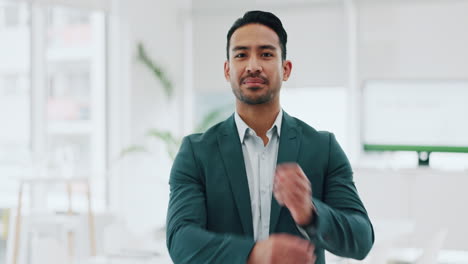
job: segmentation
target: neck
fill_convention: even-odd
[[[276,100],[276,102],[271,102],[263,104],[255,105],[249,105],[237,100],[236,103],[236,108],[239,115],[246,124],[255,131],[258,136],[262,138],[266,138],[266,133],[272,126],[280,110],[279,100]]]

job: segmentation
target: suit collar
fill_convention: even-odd
[[[241,143],[234,116],[234,114],[222,123],[221,133],[218,134],[218,142],[222,156],[223,161],[237,208],[245,234],[253,238],[253,231],[251,205],[250,196]],[[302,131],[296,120],[283,111],[283,115],[281,125],[281,133],[278,152],[277,164],[288,162],[297,162],[299,151]],[[282,209],[274,197],[272,196],[270,222],[270,233],[274,232]]]
[[[247,132],[249,129],[253,131],[244,121],[240,116],[237,111],[234,114],[234,119],[237,129],[241,143],[243,143]],[[276,132],[279,137],[281,134],[281,129],[283,117],[283,111],[281,108],[271,128],[267,131],[267,136],[270,131],[275,129],[276,127]]]
[[[296,135],[295,131],[301,128],[297,125],[297,120],[289,115],[289,114],[281,109],[280,115],[281,114],[282,116],[281,121],[277,120],[275,120],[275,124],[278,124],[280,127],[279,131],[286,131],[287,128],[288,132],[287,134],[291,137],[295,137]],[[220,132],[221,135],[229,135],[238,131],[237,125],[236,124],[235,117],[236,113],[234,113],[224,121],[222,122]],[[289,131],[291,129],[294,131]],[[281,135],[280,132],[279,135]],[[280,116],[279,114],[278,117]]]
[[[298,121],[284,112],[283,116],[282,129],[283,132],[280,138],[277,163],[278,164],[289,162],[298,162],[298,157],[300,148],[300,144],[302,136],[302,128],[298,125]],[[273,233],[275,231],[282,208],[277,201],[273,195],[271,204],[270,225],[270,233]]]
[[[222,158],[229,181],[231,189],[235,202],[244,232],[248,236],[253,237],[253,228],[251,207],[251,203],[247,178],[240,139],[234,119],[234,115],[231,115],[222,125],[221,133],[218,134],[218,142]]]

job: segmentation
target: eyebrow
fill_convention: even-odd
[[[263,45],[259,47],[261,48],[259,49],[267,49],[276,50],[276,47],[272,45]]]
[[[250,48],[246,46],[236,46],[232,48],[232,50],[233,52],[241,50],[249,50]],[[275,46],[271,45],[262,45],[258,47],[262,50],[266,49],[275,50],[277,49]]]

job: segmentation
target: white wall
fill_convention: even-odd
[[[118,41],[120,60],[112,62],[125,64],[117,70],[124,76],[115,76],[123,82],[114,84],[121,87],[120,97],[111,109],[119,112],[119,106],[125,110],[121,112],[122,124],[113,128],[122,130],[120,137],[122,149],[134,144],[145,144],[150,147],[151,153],[130,154],[119,160],[114,160],[118,155],[120,150],[115,148],[111,162],[111,207],[121,213],[134,231],[144,232],[151,228],[160,227],[164,225],[169,192],[168,183],[171,161],[166,152],[164,144],[156,140],[149,141],[144,137],[148,130],[152,128],[171,131],[177,136],[181,135],[180,130],[182,125],[181,96],[184,82],[183,69],[183,26],[184,18],[180,1],[146,1],[142,0],[132,1],[121,0],[116,3],[113,15],[119,25],[119,31],[115,40]],[[167,98],[159,82],[146,67],[137,60],[137,44],[140,40],[144,44],[150,57],[162,67],[173,82],[175,88],[175,92],[171,101]],[[110,130],[110,134],[119,132]],[[110,94],[114,87],[110,86]]]
[[[468,1],[447,0],[449,1],[359,1],[358,7],[359,25],[359,74],[361,80],[380,78],[384,79],[468,79],[468,49],[468,35],[465,31],[468,27]]]
[[[339,3],[333,2],[328,4],[289,6],[287,4],[266,6],[264,10],[271,11],[280,17],[288,34],[288,57],[293,63],[293,69],[291,77],[283,86],[288,87],[302,87],[345,86],[347,82],[347,50],[346,29],[343,6]],[[224,8],[209,8],[201,4],[194,7],[194,90],[199,91],[211,91],[230,90],[229,84],[225,81],[223,71],[223,64],[226,59],[226,36],[227,32],[235,20],[243,15],[246,11],[250,10],[249,5],[245,5],[234,9]]]

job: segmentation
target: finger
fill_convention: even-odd
[[[276,167],[276,172],[287,174],[298,174],[297,168],[293,166],[290,164],[281,164]]]
[[[301,203],[307,200],[310,200],[312,195],[310,188],[310,187],[299,185],[295,185],[285,186],[281,184],[279,184],[275,187],[274,188],[274,192],[278,194],[277,195],[281,197],[281,200],[285,203],[297,203],[297,202]]]
[[[305,176],[306,175],[295,170],[279,169],[277,169],[275,173],[275,181],[277,181],[281,183],[283,183],[283,182],[287,184],[292,183],[299,184],[310,185],[309,179]]]
[[[308,263],[312,264],[315,264],[316,260],[316,255],[312,253],[312,257],[310,262]]]
[[[280,173],[275,177],[274,182],[274,189],[280,191],[302,192],[309,192],[310,188],[310,184],[306,181],[299,181],[296,179],[292,179],[287,177]]]
[[[284,162],[277,165],[280,166],[284,168],[296,168],[301,166],[296,162]]]
[[[294,170],[295,170],[297,174],[303,177],[307,178],[306,174],[304,172],[301,167],[300,167],[297,163],[295,167],[294,165]]]
[[[315,245],[311,243],[310,242],[307,250],[307,260],[308,261],[304,262],[309,264],[312,263],[312,264],[315,263],[316,259],[316,257],[314,253],[315,247]]]
[[[305,196],[303,197],[297,196],[293,194],[282,193],[280,192],[276,192],[275,197],[279,203],[283,206],[285,206],[292,212],[290,213],[302,212],[308,208],[311,207],[311,202],[312,204],[310,197]]]
[[[307,252],[306,259],[307,260],[303,263],[311,264],[309,263],[312,263],[314,254],[311,252]]]
[[[295,173],[296,175],[304,177],[305,176],[306,178],[306,176],[299,164],[295,163],[282,163],[278,165],[277,166],[277,170],[286,171],[290,171]]]
[[[304,183],[305,184],[294,184],[282,186],[279,191],[282,191],[282,196],[285,197],[289,197],[302,200],[303,199],[310,199],[312,195],[311,187]]]
[[[290,162],[284,162],[286,163],[281,163],[277,165],[277,168],[280,169],[289,169],[294,168],[296,163]]]
[[[288,234],[276,234],[269,237],[275,237],[279,243],[276,245],[280,247],[277,253],[282,255],[281,263],[309,263],[311,259],[311,248],[312,244],[307,240]]]
[[[275,179],[279,181],[279,182],[288,181],[295,181],[299,180],[304,177],[300,176],[296,170],[288,168],[285,168],[284,166],[282,167],[277,167],[277,169],[275,171]]]
[[[309,247],[309,251],[314,252],[315,250],[315,245],[311,243],[310,243]]]
[[[291,178],[280,173],[275,177],[274,181],[274,185],[276,185],[276,187],[280,187],[277,189],[289,189],[292,191],[298,191],[296,190],[305,191],[309,189],[310,189],[310,184],[309,182]]]
[[[303,240],[298,246],[293,254],[301,260],[293,263],[295,263],[299,262],[300,263],[311,263],[309,262],[313,261],[313,251],[310,250],[310,246],[311,244],[309,241]]]
[[[282,196],[282,192],[283,193],[281,185],[275,177],[275,179],[273,187],[273,193],[275,198],[281,206],[282,205],[284,204]]]
[[[302,211],[302,208],[310,207],[310,199],[312,195],[310,183],[308,181],[293,177],[284,177],[284,171],[279,170],[275,178],[273,191],[275,196],[280,205],[284,205],[290,209],[293,213],[296,211]]]
[[[277,189],[274,191],[274,195],[280,205],[284,205],[288,207],[292,205],[293,206],[297,204],[298,203],[295,197],[292,197],[287,191],[279,189]]]
[[[309,193],[311,190],[311,186],[309,181],[308,180],[298,179],[293,179],[290,178],[286,179],[282,180],[284,181],[279,181],[278,184],[285,189],[289,190],[292,192],[297,192],[301,193],[304,192]]]
[[[279,196],[280,196],[283,203],[287,204],[296,205],[300,205],[305,203],[310,200],[311,200],[311,196],[309,192],[292,192],[285,190],[281,191],[278,191]]]
[[[273,191],[274,197],[277,201],[279,205],[283,206],[284,204],[284,203],[281,192],[277,190],[275,190]]]
[[[277,169],[275,172],[275,179],[280,182],[284,181],[293,176],[290,176],[291,172],[289,170],[281,169]]]

